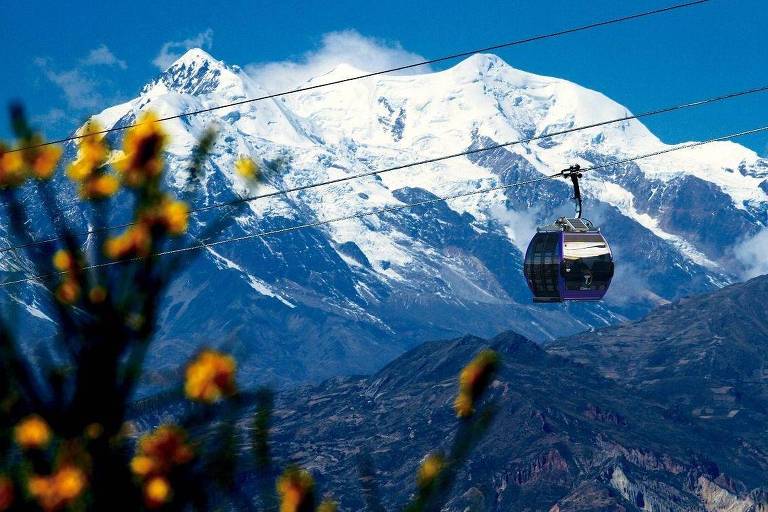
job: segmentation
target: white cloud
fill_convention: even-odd
[[[245,69],[261,86],[270,91],[284,90],[294,88],[312,78],[328,72],[338,65],[344,63],[364,71],[376,71],[406,65],[425,60],[423,56],[407,51],[398,43],[363,36],[355,30],[345,30],[323,34],[319,48],[305,53],[297,59],[277,62],[259,63],[248,65]],[[424,73],[431,71],[429,65],[401,71],[400,74]]]
[[[764,229],[753,236],[743,241],[735,246],[733,250],[736,260],[741,264],[741,274],[744,279],[749,279],[761,275],[768,274],[768,229]]]
[[[121,69],[127,69],[127,64],[124,60],[118,59],[106,45],[103,44],[89,52],[88,56],[80,61],[83,66],[96,66],[100,65],[111,66],[115,66]]]
[[[99,106],[102,102],[102,97],[97,91],[97,82],[88,77],[77,67],[71,69],[60,71],[56,71],[51,68],[49,59],[37,58],[34,62],[42,71],[47,78],[62,90],[66,99],[67,103],[70,108],[79,110],[84,109],[91,109]]]
[[[210,28],[190,38],[180,41],[170,41],[163,44],[158,54],[152,62],[157,67],[162,70],[167,69],[172,64],[188,50],[192,48],[199,48],[210,49],[213,43],[213,30]]]
[[[620,306],[635,304],[642,301],[649,301],[654,304],[658,305],[669,302],[652,291],[650,283],[646,278],[644,272],[636,266],[632,264],[618,252],[614,246],[613,258],[619,262],[615,267],[615,272],[608,291],[605,297],[606,302]]]
[[[538,216],[540,212],[535,209],[521,211],[509,210],[501,205],[497,205],[490,208],[490,213],[499,223],[508,228],[508,232],[513,242],[524,255],[529,243],[536,231],[538,224]]]
[[[33,61],[42,74],[46,78],[60,90],[67,104],[58,108],[53,108],[46,113],[37,116],[37,122],[49,126],[77,120],[85,113],[103,108],[106,104],[119,102],[122,98],[122,94],[118,92],[120,84],[110,77],[128,67],[124,60],[119,59],[104,45],[100,45],[78,61],[71,67],[63,69],[55,65],[51,58],[38,57]]]
[[[52,108],[46,114],[37,115],[32,118],[32,122],[36,125],[47,126],[55,126],[64,121],[68,119],[66,113],[63,109],[57,108]]]

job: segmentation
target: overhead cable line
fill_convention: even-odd
[[[231,200],[198,207],[190,209],[190,213],[196,213],[240,204],[339,183],[408,168],[442,161],[483,152],[568,134],[611,124],[649,117],[700,106],[744,96],[768,91],[768,85],[748,89],[684,103],[636,114],[538,135],[526,138],[427,159],[391,167],[341,177],[321,182],[313,183],[256,195],[236,198]],[[7,252],[58,241],[62,237],[56,236],[0,249],[0,254]],[[87,230],[76,235],[82,237],[101,232],[128,227],[135,224],[134,221],[120,224]]]
[[[482,48],[467,51],[374,72],[367,73],[351,77],[303,87],[246,99],[160,118],[153,122],[163,122],[255,102],[345,83],[367,78],[419,67],[470,56],[476,54],[561,36],[659,14],[707,3],[710,0],[696,0],[665,7],[583,25],[545,34],[541,34]],[[21,151],[80,139],[87,136],[111,133],[135,127],[136,123],[120,126],[116,126],[87,134],[73,135],[68,137],[10,150],[9,152]]]
[[[397,211],[433,204],[450,200],[510,189],[516,187],[550,180],[564,175],[567,169],[556,173],[538,178],[527,180],[444,196],[440,196],[427,200],[390,206],[327,219],[319,220],[302,224],[228,238],[210,241],[203,240],[197,245],[189,246],[157,252],[144,257],[138,257],[85,266],[78,270],[89,270],[145,260],[149,258],[155,258],[207,249],[211,247],[253,239],[260,238],[327,225],[339,222]],[[581,172],[589,172],[669,153],[701,146],[709,143],[731,139],[768,131],[768,125],[757,128],[743,131],[701,141],[674,146],[660,150],[581,169]],[[69,271],[63,271],[19,279],[0,283],[0,288],[12,285],[35,281],[40,281],[64,275]]]

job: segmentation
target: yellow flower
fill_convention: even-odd
[[[471,416],[474,411],[474,403],[485,390],[498,365],[498,356],[495,351],[487,349],[480,352],[461,372],[459,378],[459,392],[454,403],[454,408],[458,417],[465,418]]]
[[[67,174],[73,181],[80,182],[84,181],[88,176],[92,173],[93,169],[88,163],[83,160],[77,160],[69,164],[67,168]]]
[[[191,461],[194,456],[194,452],[187,442],[186,434],[181,428],[171,425],[163,425],[151,433],[143,436],[138,443],[138,449],[130,464],[131,471],[144,482],[144,496],[147,507],[154,508],[161,506],[171,498],[171,488],[166,476],[175,467]]]
[[[75,259],[69,250],[60,249],[53,255],[53,264],[56,269],[61,272],[67,273],[62,281],[57,288],[55,294],[57,299],[64,304],[72,304],[78,300],[81,292],[81,288],[75,275],[78,270]]]
[[[24,449],[37,449],[46,447],[50,442],[52,435],[50,428],[46,422],[39,415],[31,415],[20,422],[16,427],[14,432],[16,443]]]
[[[156,178],[161,174],[163,167],[162,153],[168,137],[157,121],[157,117],[152,112],[147,112],[141,118],[136,125],[128,130],[124,139],[123,146],[124,158],[118,161],[114,165],[121,173],[125,184],[131,187],[143,186],[147,181]]]
[[[149,255],[152,247],[152,237],[149,229],[145,224],[140,223],[130,227],[123,233],[106,241],[104,249],[106,256],[112,259],[122,259],[132,257],[143,257]]]
[[[420,488],[425,488],[431,485],[442,470],[443,470],[445,463],[443,456],[436,453],[432,453],[427,456],[420,466],[417,477],[417,483]]]
[[[235,393],[236,389],[234,378],[236,363],[233,357],[214,350],[204,350],[188,366],[186,370],[185,393],[190,399],[208,403],[212,403]]]
[[[56,269],[62,272],[73,270],[75,261],[70,251],[64,249],[60,249],[56,251],[53,257],[53,264]]]
[[[185,233],[188,227],[189,211],[189,207],[185,202],[173,199],[165,194],[156,204],[146,208],[139,213],[139,221],[150,228],[161,228],[163,232],[166,232],[172,235],[181,235]]]
[[[150,479],[144,486],[144,496],[147,507],[152,508],[156,508],[161,506],[169,500],[171,493],[171,489],[168,480],[163,477],[157,476]]]
[[[454,401],[454,408],[456,412],[457,416],[461,418],[468,417],[474,412],[474,405],[472,397],[468,393],[460,391]]]
[[[57,300],[63,304],[73,304],[80,298],[81,288],[77,281],[71,278],[67,278],[62,281],[57,288],[55,293]]]
[[[65,501],[71,501],[80,495],[85,487],[86,483],[85,475],[82,470],[74,466],[63,466],[55,475],[57,488],[59,493]]]
[[[468,390],[475,392],[477,388],[483,385],[483,380],[488,378],[491,372],[495,370],[498,360],[497,354],[491,350],[483,350],[463,369],[460,375],[460,386]]]
[[[280,496],[280,512],[311,512],[314,499],[314,481],[309,473],[305,470],[294,467],[290,467],[278,478],[277,485],[277,490]]]
[[[140,455],[136,455],[131,461],[130,467],[132,472],[136,475],[141,477],[145,477],[154,471],[156,467],[154,459],[148,456]]]
[[[46,180],[52,177],[63,151],[61,147],[56,145],[49,145],[29,150],[29,166],[34,176],[39,179]]]
[[[11,152],[6,146],[0,143],[0,188],[14,187],[21,184],[25,181],[26,177],[22,152],[20,151]]]
[[[103,138],[102,127],[98,122],[92,121],[87,124],[84,133],[85,137],[78,140],[78,152],[77,159],[69,165],[67,172],[68,176],[73,180],[77,182],[82,182],[92,175],[93,171],[105,164],[108,154],[108,148]]]
[[[235,163],[236,172],[242,177],[248,180],[255,180],[259,178],[260,170],[258,165],[252,158],[245,156],[241,156]]]
[[[139,477],[146,478],[153,475],[164,474],[171,470],[174,466],[184,464],[192,460],[194,453],[187,441],[185,432],[178,427],[171,425],[163,425],[153,432],[142,437],[139,442],[137,455],[131,460],[131,470]]]
[[[0,512],[3,512],[9,509],[13,503],[14,499],[14,489],[13,484],[10,479],[5,476],[0,475]]]
[[[81,469],[71,465],[64,465],[53,474],[49,476],[42,476],[36,475],[29,478],[28,487],[29,494],[36,499],[41,508],[47,512],[58,510],[72,503],[82,494],[87,484],[86,476]]]
[[[180,235],[186,232],[188,225],[189,209],[186,203],[182,201],[172,200],[165,200],[161,205],[161,221],[171,235]]]
[[[91,288],[88,295],[90,302],[94,304],[98,304],[104,302],[107,296],[107,291],[105,287],[97,285]]]
[[[80,196],[84,199],[105,199],[110,197],[116,193],[119,188],[119,180],[114,176],[110,174],[98,174],[85,179],[80,187]]]

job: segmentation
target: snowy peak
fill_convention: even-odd
[[[669,149],[637,119],[601,124],[631,115],[626,107],[601,93],[560,78],[538,75],[515,68],[494,54],[476,54],[443,71],[412,75],[383,75],[324,88],[316,87],[266,101],[244,102],[240,100],[266,95],[263,89],[240,68],[227,66],[199,48],[191,49],[148,86],[134,102],[115,109],[116,114],[151,108],[166,116],[192,111],[211,110],[203,115],[173,123],[178,156],[185,154],[206,124],[217,123],[223,127],[220,169],[231,169],[230,158],[243,153],[291,159],[293,170],[273,186],[287,188],[331,179],[351,169],[375,170],[454,152],[459,149],[532,138],[529,143],[512,145],[497,154],[487,153],[479,161],[456,159],[422,167],[412,172],[390,173],[374,184],[363,180],[344,184],[353,199],[319,190],[301,198],[303,207],[315,199],[318,218],[327,216],[329,202],[341,215],[376,204],[383,206],[397,200],[396,190],[418,188],[444,196],[480,184],[491,185],[516,179],[516,175],[534,176],[578,162],[585,167]],[[622,168],[588,174],[585,192],[589,199],[615,207],[625,219],[635,222],[674,256],[720,271],[719,263],[741,232],[753,232],[764,225],[768,173],[753,153],[733,142],[723,142],[642,160]],[[703,201],[717,203],[730,212],[733,229],[722,231],[715,224],[702,231],[700,212],[679,216],[679,212]],[[455,208],[478,219],[505,222],[498,212],[498,201],[480,197]],[[365,70],[342,62],[304,82],[310,86],[367,74]],[[366,227],[354,241],[368,258],[381,253],[381,246],[370,243],[371,234]],[[530,208],[530,198],[523,194],[501,210]],[[378,237],[398,255],[397,242],[379,233]],[[386,263],[405,262],[409,258],[392,256]],[[109,111],[103,117],[116,120],[117,115]],[[722,236],[716,241],[709,234],[716,231]],[[253,205],[261,213],[269,207]],[[591,125],[591,129],[566,131]],[[218,108],[231,102],[236,106]]]
[[[628,109],[600,93],[569,81],[520,71],[493,55],[476,55],[444,71],[414,75],[384,75],[300,91],[262,101],[242,101],[267,95],[251,77],[195,48],[176,61],[136,98],[96,116],[105,127],[129,125],[146,109],[168,118],[186,112],[202,112],[163,123],[170,135],[168,185],[180,194],[187,193],[186,167],[194,144],[206,127],[216,125],[220,134],[195,188],[194,206],[228,202],[236,195],[254,194],[233,170],[238,155],[248,154],[263,164],[266,181],[257,194],[300,188],[251,202],[234,216],[235,223],[216,237],[240,240],[196,260],[194,269],[172,296],[190,306],[168,308],[167,333],[199,340],[226,338],[231,325],[212,321],[203,331],[199,322],[214,310],[243,321],[238,340],[267,340],[265,333],[295,333],[286,342],[301,354],[298,366],[272,351],[253,346],[253,353],[274,353],[274,358],[255,363],[292,379],[326,377],[344,371],[368,371],[411,341],[465,332],[493,334],[510,328],[540,340],[638,316],[657,303],[708,290],[737,278],[741,237],[762,230],[768,213],[768,166],[737,144],[724,142],[672,153],[636,119],[548,137],[542,135],[627,116]],[[522,252],[537,226],[572,211],[570,187],[561,180],[548,180],[526,188],[512,185],[574,164],[601,165],[658,150],[659,156],[605,168],[584,176],[585,209],[609,239],[618,261],[617,275],[604,303],[546,308],[531,307],[522,272]],[[189,232],[201,233],[228,212],[211,209],[195,213]],[[414,166],[414,162],[521,139],[529,142]],[[316,75],[313,84],[365,73],[346,64]],[[255,233],[301,225],[306,229],[282,236],[252,238]],[[456,199],[403,210],[388,208],[439,196]],[[340,179],[383,169],[400,170],[341,181]],[[752,244],[743,251],[745,269],[754,260]],[[357,218],[357,214],[383,208],[385,213]],[[496,193],[462,195],[488,187]],[[318,221],[336,218],[347,220],[325,225]]]
[[[501,72],[512,72],[528,78],[536,77],[536,75],[519,70],[511,66],[499,57],[493,54],[475,54],[468,57],[446,71],[455,74],[466,74],[481,77],[494,75]]]
[[[215,64],[222,68],[227,67],[223,62],[216,59],[204,50],[200,48],[191,48],[167,68],[166,71],[183,66],[199,66]]]
[[[157,78],[142,90],[142,94],[147,93],[158,87],[167,91],[198,96],[212,93],[234,82],[240,84],[242,80],[236,71],[232,70],[221,61],[214,59],[210,54],[199,48],[192,48],[178,59]]]
[[[361,76],[371,73],[370,71],[360,69],[350,64],[344,63],[340,63],[334,67],[329,71],[313,77],[306,81],[306,85],[313,85],[338,81]]]

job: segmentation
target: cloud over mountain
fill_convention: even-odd
[[[256,63],[246,66],[246,71],[265,88],[272,91],[294,88],[309,79],[327,72],[340,64],[348,64],[361,70],[374,71],[406,65],[425,60],[423,56],[406,50],[399,43],[365,36],[354,30],[347,30],[330,32],[323,35],[319,47],[315,50],[306,52],[297,58],[278,62]],[[410,74],[425,73],[432,70],[428,65],[414,69],[403,71],[399,74]]]
[[[748,279],[764,274],[768,274],[768,258],[765,257],[768,253],[768,229],[764,229],[751,238],[748,238],[734,248],[734,253],[738,262],[743,266],[742,277]]]
[[[210,49],[213,43],[213,30],[209,28],[192,37],[178,41],[169,41],[163,44],[157,56],[153,59],[152,63],[161,70],[165,70],[187,50],[198,47],[201,48]]]

